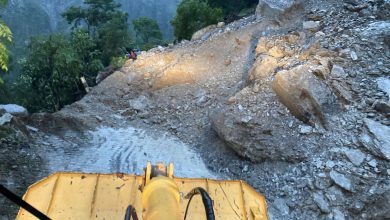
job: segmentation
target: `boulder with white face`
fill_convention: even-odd
[[[288,17],[293,14],[297,14],[303,11],[304,7],[301,0],[259,0],[259,3],[256,9],[256,18],[259,20],[264,18],[277,19],[282,19]]]
[[[6,104],[4,105],[0,105],[0,109],[4,109],[5,111],[6,112],[15,116],[27,116],[28,114],[28,113],[27,109],[21,106],[14,104]]]

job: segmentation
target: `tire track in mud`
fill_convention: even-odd
[[[83,147],[74,147],[77,145],[69,141],[58,141],[58,138],[51,138],[50,143],[55,145],[52,149],[48,149],[43,153],[48,165],[50,172],[65,171],[85,172],[96,173],[112,173],[119,172],[133,174],[142,174],[143,169],[148,161],[153,163],[162,162],[166,164],[173,161],[175,168],[175,175],[181,177],[198,177],[217,178],[217,176],[211,173],[198,154],[185,144],[176,138],[164,133],[157,134],[144,130],[131,127],[125,128],[115,128],[101,127],[94,131],[87,132],[89,137]],[[70,146],[72,146],[71,150],[65,148]]]

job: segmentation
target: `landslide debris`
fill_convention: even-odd
[[[36,131],[34,127],[26,126],[25,124],[20,116],[25,116],[26,112],[24,108],[14,105],[7,105],[6,108],[1,108],[0,111],[0,183],[7,186],[11,190],[19,195],[23,195],[27,187],[43,176],[44,170],[43,162],[39,155],[37,154],[35,145],[31,143],[32,137],[32,132]],[[16,215],[18,208],[17,206],[2,196],[0,196],[0,219],[14,219]]]
[[[191,146],[200,153],[212,172],[235,179],[243,179],[267,197],[271,218],[279,219],[390,219],[389,209],[384,208],[388,203],[390,180],[390,168],[388,152],[390,118],[388,109],[390,94],[389,72],[390,68],[389,27],[388,17],[382,16],[388,13],[389,1],[356,0],[352,1],[296,1],[275,1],[261,0],[256,15],[204,32],[204,36],[196,36],[193,41],[185,41],[173,46],[156,48],[141,54],[136,61],[128,61],[123,68],[110,75],[81,100],[52,115],[60,121],[49,126],[50,133],[59,130],[92,129],[102,125],[116,128],[130,125],[142,128],[151,128],[169,132]],[[46,136],[40,135],[39,140],[45,140]],[[61,131],[56,134],[61,138]]]

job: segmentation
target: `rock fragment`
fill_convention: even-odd
[[[341,210],[337,209],[333,209],[332,214],[333,212],[333,220],[345,220],[345,215]]]
[[[304,22],[303,23],[303,29],[315,31],[318,30],[319,26],[320,26],[320,22],[318,21],[306,21]]]
[[[364,147],[366,147],[369,151],[375,155],[385,159],[390,160],[390,127],[377,122],[370,119],[364,119],[364,122],[369,131],[372,136],[372,139],[368,134],[364,133],[361,135],[360,140]]]
[[[368,163],[368,165],[369,165],[374,168],[376,168],[378,164],[378,163],[374,158],[372,161],[371,159]]]
[[[322,193],[314,193],[313,199],[314,201],[323,213],[330,213],[331,211],[329,207],[329,205],[324,196]]]
[[[0,126],[2,126],[8,123],[10,123],[13,117],[10,113],[7,113],[3,114],[0,118]]]
[[[348,149],[344,151],[344,152],[347,157],[351,162],[353,164],[356,166],[360,166],[363,162],[365,160],[366,156],[364,153],[357,149]]]
[[[333,65],[331,72],[331,75],[335,77],[344,78],[345,78],[349,75],[345,72],[344,68],[338,65]]]
[[[390,99],[390,79],[383,77],[381,77],[377,79],[377,82],[378,88],[387,94],[389,101]]]
[[[220,28],[224,26],[225,26],[225,22],[218,22],[217,25],[218,28]]]
[[[268,77],[271,73],[275,72],[274,71],[277,67],[277,59],[271,56],[265,55],[260,55],[256,60],[256,61],[253,65],[252,69],[250,70],[249,77],[249,81],[254,81],[257,79],[263,79],[261,78]]]
[[[378,101],[373,104],[374,105],[374,109],[378,111],[379,112],[386,114],[390,113],[390,103],[388,102],[380,101]]]
[[[355,51],[351,51],[350,54],[352,60],[354,61],[358,60],[358,57]]]
[[[141,111],[145,111],[149,105],[149,100],[146,96],[142,95],[134,99],[130,100],[129,103],[129,107],[134,110]]]
[[[336,95],[343,104],[349,104],[354,100],[353,95],[349,87],[346,83],[342,81],[338,81],[334,80],[331,84],[334,92],[335,92]]]
[[[279,198],[278,198],[274,201],[273,205],[274,204],[277,209],[281,212],[281,215],[288,215],[290,211],[289,208],[286,203],[285,199]]]
[[[311,134],[313,132],[313,128],[310,126],[300,125],[299,128],[299,133],[302,134]]]
[[[329,175],[330,175],[330,177],[335,184],[348,191],[352,191],[352,184],[351,180],[344,175],[336,171],[332,170]]]

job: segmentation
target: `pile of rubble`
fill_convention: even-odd
[[[36,128],[30,126],[26,126],[23,121],[23,117],[27,117],[28,113],[26,109],[20,106],[12,104],[0,105],[0,182],[19,195],[23,195],[27,187],[37,180],[37,178],[42,177],[41,173],[44,168],[41,159],[35,151],[35,146],[31,142],[31,133],[37,132]],[[0,196],[0,219],[12,219],[16,216],[17,206],[4,198],[3,196]]]
[[[302,218],[365,219],[369,218],[380,219],[389,217],[389,212],[383,207],[388,206],[390,170],[389,159],[389,72],[388,22],[380,16],[388,5],[387,1],[355,1],[335,2],[311,1],[303,8],[301,1],[279,1],[275,6],[271,0],[259,3],[257,18],[262,22],[269,19],[270,28],[252,32],[249,42],[241,38],[236,41],[238,45],[252,44],[253,56],[249,53],[246,57],[249,61],[246,68],[218,69],[223,64],[227,66],[232,64],[222,60],[210,65],[205,61],[204,66],[213,66],[217,71],[204,82],[201,78],[164,85],[142,97],[148,101],[138,101],[134,103],[150,103],[139,108],[137,104],[130,108],[138,108],[131,120],[137,121],[139,115],[144,123],[166,129],[191,143],[198,145],[207,160],[211,161],[210,168],[227,167],[216,171],[238,178],[243,178],[266,195],[270,203],[270,214],[277,219],[284,218],[297,219]],[[220,139],[240,156],[253,162],[238,159],[228,153],[210,148],[210,146],[221,146],[217,143],[207,143],[209,148],[199,146],[203,143],[196,137],[205,135],[211,128],[216,131]],[[217,42],[228,33],[208,30],[203,36],[197,36],[198,41],[177,46],[189,50],[192,46],[200,43]],[[229,75],[242,74],[242,79],[235,78],[237,85],[231,85],[227,80]],[[263,14],[266,7],[277,10],[279,14]],[[283,24],[293,17],[297,20],[287,25]],[[188,59],[198,65],[196,55]],[[162,49],[159,57],[166,57]],[[212,68],[201,72],[214,72]],[[217,141],[211,137],[201,139]],[[295,12],[301,12],[302,18]]]

